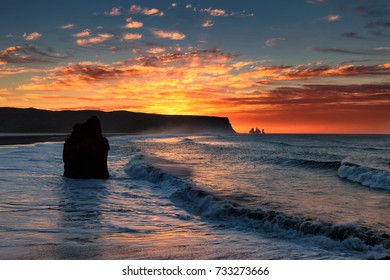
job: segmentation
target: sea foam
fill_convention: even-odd
[[[361,184],[368,187],[374,188],[385,189],[390,190],[390,172],[369,167],[362,166],[360,165],[347,162],[342,162],[342,163],[338,170],[338,176]]]

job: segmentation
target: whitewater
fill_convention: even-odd
[[[26,145],[0,146],[0,259],[380,259],[390,255],[390,135],[236,135],[133,135],[109,137],[110,148],[108,162],[110,178],[106,180],[77,180],[63,177],[62,143],[51,142]]]

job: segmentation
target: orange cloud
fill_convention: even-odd
[[[0,98],[8,97],[9,96],[13,94],[8,90],[8,89],[0,88]]]
[[[76,25],[71,23],[69,24],[68,24],[60,26],[61,29],[71,29],[75,27]]]
[[[337,21],[341,19],[341,16],[337,15],[328,15],[327,17],[323,18],[323,20],[328,21]]]
[[[132,18],[128,18],[126,19],[127,23],[127,24],[121,28],[130,29],[134,29],[143,27],[143,23],[138,21],[134,21]]]
[[[161,38],[173,40],[182,40],[186,38],[186,35],[177,31],[169,31],[158,29],[151,29],[152,33],[158,38]]]
[[[23,36],[24,38],[24,39],[29,41],[38,39],[38,38],[42,37],[42,34],[41,34],[37,32],[33,32],[33,33],[27,35],[25,32]]]
[[[142,56],[122,62],[119,62],[111,65],[99,63],[86,62],[74,64],[69,64],[65,67],[61,67],[55,68],[49,71],[47,76],[38,76],[33,78],[30,84],[25,84],[18,87],[19,90],[80,90],[84,88],[108,92],[128,92],[129,87],[134,91],[139,92],[143,90],[154,90],[163,89],[168,91],[172,89],[181,88],[199,88],[199,83],[215,82],[220,76],[230,71],[233,67],[226,66],[225,63],[232,59],[232,55],[224,53],[216,49],[211,50],[205,50],[182,53],[164,53],[157,56]]]
[[[138,5],[132,5],[130,9],[129,8],[129,13],[134,14],[140,13],[144,15],[151,16],[164,16],[164,12],[162,12],[155,8],[142,8],[142,6]]]
[[[280,81],[320,79],[331,77],[346,77],[374,75],[378,77],[390,74],[390,64],[367,66],[343,65],[333,67],[316,63],[296,66],[253,66],[253,62],[245,61],[235,61],[237,56],[223,52],[219,49],[165,52],[165,48],[153,48],[147,51],[149,55],[132,58],[125,61],[107,64],[87,62],[67,65],[66,67],[61,67],[50,70],[50,75],[37,77],[29,84],[22,85],[18,89],[25,90],[31,89],[38,90],[61,90],[61,85],[65,89],[77,89],[81,86],[94,87],[98,90],[114,92],[124,92],[129,91],[129,87],[134,88],[138,91],[151,89],[157,91],[159,87],[168,90],[180,88],[191,90],[196,90],[204,88],[215,89],[223,94],[235,93],[248,95],[266,85],[272,88],[276,87],[271,85]],[[135,40],[141,38],[141,34],[124,34],[123,40]],[[12,52],[13,48],[3,51],[3,53]]]
[[[145,52],[149,53],[147,54],[157,54],[161,53],[165,51],[165,48],[159,47],[154,47],[156,48],[151,48]]]
[[[18,87],[18,90],[60,90],[58,91],[67,90],[79,90],[95,88],[98,88],[102,85],[98,82],[113,80],[118,76],[125,77],[135,73],[137,70],[123,68],[119,69],[101,63],[85,62],[79,63],[71,63],[64,67],[59,67],[49,70],[49,74],[44,77],[36,76],[38,77],[33,77],[30,84],[22,85]]]
[[[122,40],[130,41],[137,40],[142,38],[142,35],[137,33],[127,33],[123,35]]]
[[[213,26],[215,24],[210,20],[206,20],[202,25],[202,27],[206,27],[205,28]]]
[[[80,39],[76,40],[76,44],[80,46],[89,46],[94,44],[98,44],[103,42],[113,37],[113,35],[111,34],[98,34],[98,36],[97,37],[93,37],[86,39]]]
[[[369,66],[341,65],[331,67],[326,65],[312,65],[285,66],[277,66],[257,67],[253,68],[258,72],[259,83],[267,84],[273,81],[290,80],[300,80],[311,79],[321,77],[353,76],[364,75],[386,75],[390,74],[390,64],[386,64]]]
[[[218,17],[221,16],[226,16],[228,15],[225,10],[221,9],[217,9],[207,8],[206,9],[202,9],[199,11],[204,12],[205,12],[212,16]]]
[[[16,51],[20,50],[24,47],[20,46],[12,46],[10,47],[9,47],[5,49],[2,51],[2,55],[5,56],[14,55]]]
[[[84,29],[84,30],[80,32],[73,35],[75,37],[81,38],[82,37],[89,37],[91,34],[91,30],[89,29]]]
[[[9,67],[5,66],[8,63],[1,63],[1,57],[0,60],[0,67],[2,64],[3,66],[1,67],[0,68],[0,78],[7,76],[15,75],[19,74],[28,73],[41,73],[42,71],[43,70],[39,68],[35,68],[17,67],[11,66]]]
[[[103,13],[107,16],[119,16],[121,15],[121,11],[120,8],[116,7],[114,7],[108,12]]]
[[[203,13],[207,13],[209,16],[218,17],[238,16],[241,17],[251,17],[255,15],[252,13],[247,13],[246,11],[242,11],[238,12],[238,11],[227,12],[227,11],[223,9],[213,8],[202,8],[204,9],[199,9],[199,12]],[[187,7],[185,8],[192,8],[192,5],[190,4],[185,6]],[[195,13],[197,10],[195,7],[194,9]]]
[[[153,8],[151,9],[146,9],[142,10],[142,14],[147,15],[156,15],[163,16],[164,14],[164,13],[159,11],[158,9]]]

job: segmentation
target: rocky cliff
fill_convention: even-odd
[[[230,123],[228,118],[220,117],[198,116],[172,115],[166,115],[139,113],[124,111],[119,111],[107,112],[88,110],[78,111],[57,111],[41,110],[32,108],[24,109],[4,107],[0,109],[0,133],[67,133],[71,131],[74,124],[87,119],[92,116],[96,116],[100,119],[103,133],[108,133],[235,133]]]

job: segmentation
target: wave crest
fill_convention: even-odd
[[[320,169],[324,169],[337,170],[341,166],[341,162],[339,161],[319,161],[315,160],[295,159],[287,159],[282,162],[282,164],[291,165],[299,167],[309,168]]]
[[[385,189],[390,190],[390,172],[373,168],[363,166],[347,162],[343,162],[338,169],[338,176],[361,184],[368,187],[375,188]]]

